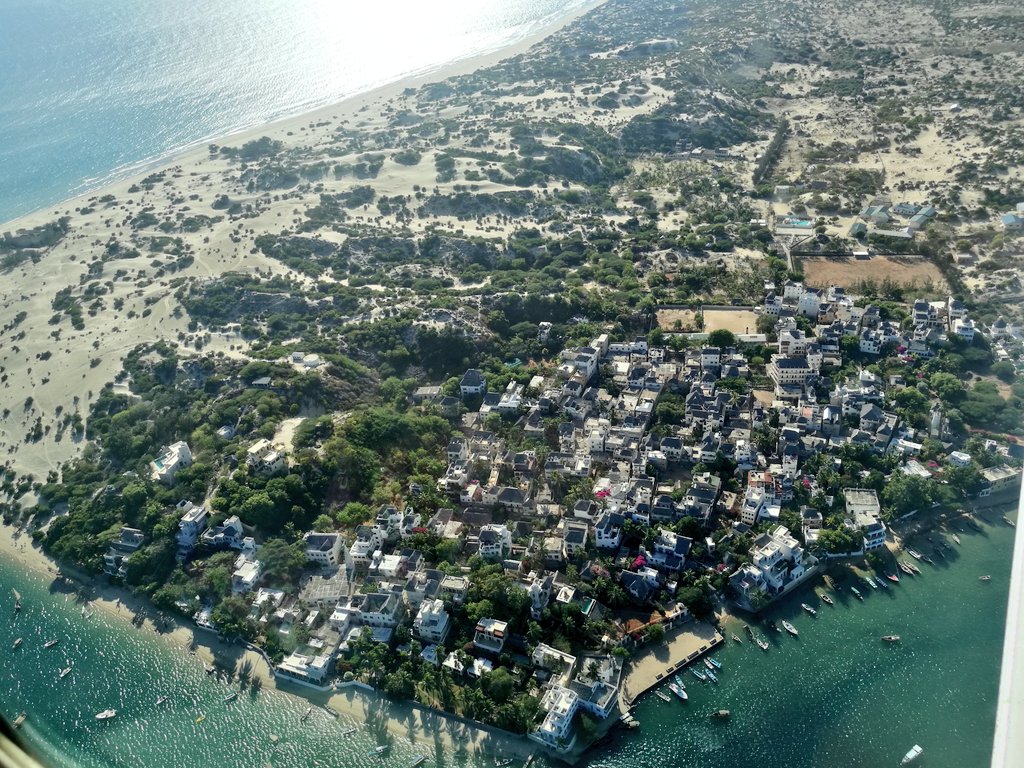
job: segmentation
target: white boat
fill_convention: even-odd
[[[111,719],[115,717],[118,711],[114,709],[107,709],[95,715],[95,719],[99,721],[103,721]]]
[[[46,642],[45,642],[43,647],[47,649],[51,648],[57,645],[59,641],[58,639],[52,639]]]
[[[309,719],[312,714],[313,708],[311,705],[300,718],[300,722],[304,722]]]
[[[798,632],[796,628],[792,624],[787,621],[783,621],[782,624],[785,630],[789,633],[794,636],[798,636]]]
[[[355,733],[358,729],[354,727],[344,730],[341,735],[344,736],[349,736]]]
[[[706,657],[706,663],[710,664],[714,669],[721,669],[722,665],[718,660],[713,657],[708,656],[710,657]]]
[[[655,695],[661,700],[666,703],[671,701],[671,698],[661,690],[656,690]]]
[[[383,754],[388,751],[389,747],[388,745],[383,745],[377,747],[373,749],[368,752],[368,756],[372,756],[376,755],[379,756]]]
[[[168,699],[168,697],[164,695],[160,695],[156,700],[156,705],[159,706],[165,703]]]
[[[766,640],[759,638],[755,638],[755,642],[762,650],[767,651],[769,648],[769,644]]]
[[[914,745],[905,755],[901,761],[901,766],[910,763],[918,758],[923,753],[923,748],[918,745]]]
[[[690,668],[693,675],[703,682],[708,680],[708,678],[706,674],[700,670],[696,668]]]
[[[957,544],[960,545],[961,543],[960,537],[955,533],[954,532],[951,536],[952,540]]]
[[[23,638],[19,637],[20,638],[16,638],[12,645],[12,650],[19,648],[22,644],[23,642]]]
[[[984,582],[986,581],[990,581],[992,577],[989,575],[984,575],[979,577],[979,580]]]
[[[717,677],[713,671],[709,668],[706,673],[707,677],[712,683],[716,684],[719,682]]]
[[[806,603],[801,604],[802,609],[812,616],[817,616],[817,611],[813,607]]]
[[[223,698],[225,703],[229,703],[235,700],[238,696],[238,692],[232,692]]]
[[[825,603],[830,605],[834,605],[834,601],[827,593],[822,593],[818,595]]]
[[[13,726],[16,730],[25,722],[27,718],[27,712],[23,712],[18,715],[13,722]]]
[[[907,551],[910,556],[917,560],[921,560],[922,556],[921,554],[912,549],[908,549]]]
[[[72,666],[69,666],[61,670],[59,674],[59,679],[62,679],[68,675],[72,670]]]
[[[686,691],[673,681],[668,684],[669,689],[682,701],[686,701],[688,699],[688,695]]]

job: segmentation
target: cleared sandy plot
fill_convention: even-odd
[[[709,333],[721,329],[727,330],[735,334],[756,333],[756,327],[758,315],[751,310],[740,309],[720,310],[704,309],[704,331]]]
[[[656,318],[658,325],[662,330],[669,331],[674,331],[695,332],[700,330],[697,324],[695,311],[687,309],[658,309],[656,312]]]
[[[806,283],[813,286],[825,287],[833,284],[853,289],[867,280],[880,284],[887,281],[908,287],[915,286],[921,288],[931,287],[938,291],[947,288],[945,281],[937,267],[926,259],[903,259],[877,255],[867,259],[841,259],[806,257],[800,259]]]

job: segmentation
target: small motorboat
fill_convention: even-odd
[[[957,545],[961,545],[961,540],[958,534],[954,533],[952,535],[951,533],[951,538]]]
[[[1015,523],[1012,519],[1005,515],[1001,517],[1003,518],[1002,519],[1007,525],[1011,527],[1015,527]]]
[[[717,669],[721,669],[722,665],[718,660],[713,657],[708,656],[710,657],[706,657],[706,662],[710,664],[713,668]]]
[[[682,701],[686,701],[688,698],[687,692],[674,682],[670,682],[668,685],[669,690],[674,694]]]
[[[340,713],[335,709],[329,705],[324,705],[324,709],[327,713],[333,717],[338,718],[340,717]]]
[[[671,702],[671,698],[667,694],[660,690],[655,690],[655,695],[662,701],[667,703]]]
[[[922,561],[927,563],[933,565],[935,564],[933,560],[928,556],[926,555],[922,555],[921,558]]]
[[[117,710],[113,709],[106,709],[97,714],[94,718],[98,721],[105,721],[114,718],[117,714]]]
[[[878,589],[878,585],[875,581],[871,576],[864,576],[864,580],[868,585],[872,589]]]
[[[706,673],[708,679],[714,684],[718,684],[719,680],[715,674],[711,669],[708,669]]]
[[[742,640],[739,636],[734,633],[733,633],[731,637],[734,642],[742,644]]]
[[[706,682],[708,679],[707,675],[702,671],[694,667],[690,669],[693,675],[703,682]]]
[[[762,650],[767,651],[769,648],[769,644],[766,640],[759,638],[755,638],[756,643]]]
[[[680,674],[675,674],[673,678],[674,682],[681,688],[685,690],[685,684]]]
[[[712,713],[711,717],[720,719],[724,719],[730,717],[730,711],[726,709],[721,709]]]
[[[72,670],[72,666],[70,665],[61,670],[59,674],[59,679],[65,678]]]
[[[783,621],[782,623],[784,630],[793,636],[798,636],[798,630],[792,624],[787,621]]]
[[[892,573],[891,574],[887,573],[886,578],[890,581],[895,583],[899,583],[900,579],[898,574]]]
[[[18,729],[25,722],[27,718],[27,712],[22,712],[14,719],[13,724],[13,728]]]
[[[312,714],[313,708],[311,705],[304,713],[301,717],[299,722],[303,722],[307,721]]]
[[[226,703],[230,703],[238,698],[238,692],[234,691],[224,697],[223,701]]]
[[[168,701],[168,697],[164,695],[160,695],[156,700],[156,705],[159,706],[167,702]]]
[[[898,635],[886,635],[882,637],[882,640],[888,643],[895,643],[900,641],[901,637]]]
[[[206,717],[205,713],[200,713],[200,714],[195,720],[195,724],[200,724],[205,721]]]
[[[204,669],[207,675],[213,675],[216,671],[216,667],[211,664],[205,664]]]
[[[922,556],[921,554],[912,549],[908,549],[907,552],[910,556],[917,560],[921,560]]]
[[[989,575],[984,575],[979,577],[979,581],[985,582],[990,581],[992,577]]]
[[[389,748],[389,745],[383,745],[375,747],[368,752],[368,756],[380,756],[387,752]]]
[[[862,593],[855,587],[851,587],[851,591],[859,601],[864,599]]]
[[[354,727],[344,730],[341,735],[344,736],[349,736],[355,733],[358,729]]]
[[[821,593],[817,596],[824,602],[829,605],[834,605],[833,599],[826,593]]]
[[[914,745],[904,756],[901,761],[901,765],[905,765],[910,763],[917,759],[921,755],[923,751],[922,747],[918,745]]]
[[[903,571],[906,575],[914,575],[914,570],[906,563],[901,560],[898,564],[899,569]]]
[[[817,611],[807,603],[802,603],[801,605],[802,609],[812,616],[817,616]]]
[[[873,580],[878,588],[888,589],[888,586],[882,578],[878,577]]]
[[[19,637],[20,638],[16,638],[12,645],[12,650],[17,649],[21,646],[23,642],[23,638]]]
[[[58,639],[52,639],[45,642],[43,647],[47,649],[51,648],[57,645],[59,641]]]
[[[823,578],[824,583],[831,589],[835,590],[835,583],[829,575],[825,575]]]

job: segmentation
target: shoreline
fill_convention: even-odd
[[[370,729],[381,736],[385,734],[434,751],[440,750],[449,755],[508,755],[524,760],[541,749],[524,736],[515,735],[413,702],[391,700],[370,688],[352,685],[335,690],[314,688],[277,677],[259,652],[220,640],[214,633],[195,626],[178,616],[165,616],[161,625],[156,626],[151,602],[122,587],[102,583],[101,579],[55,562],[35,544],[28,533],[0,522],[0,556],[24,566],[27,571],[55,580],[65,579],[53,594],[76,594],[76,600],[110,619],[123,622],[165,644],[170,650],[195,657],[203,665],[211,664],[230,673],[233,685],[243,677],[258,681],[262,693],[268,691],[302,700],[316,707],[330,706],[339,713],[339,721]],[[135,624],[136,617],[143,617],[139,624]]]
[[[227,139],[241,143],[264,135],[281,138],[305,129],[309,124],[329,119],[337,121],[351,120],[399,96],[404,90],[473,73],[524,53],[551,35],[607,2],[607,0],[586,0],[558,18],[541,26],[521,39],[488,51],[468,55],[417,74],[411,74],[324,105],[275,118],[259,126],[243,126],[225,133],[198,139],[190,143],[129,165],[120,174],[117,168],[111,170],[98,183],[68,197],[0,222],[0,233],[35,226],[41,221],[68,214],[53,209],[79,207],[84,200],[114,188],[129,185],[156,171],[208,158],[208,144],[222,142]],[[83,180],[79,185],[88,185],[89,180]]]

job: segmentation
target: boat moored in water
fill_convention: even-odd
[[[19,648],[22,644],[23,642],[23,638],[19,637],[20,638],[16,638],[12,645],[12,650]]]
[[[730,717],[730,711],[726,709],[721,709],[711,714],[712,717],[720,719],[724,719]]]
[[[1003,514],[1002,519],[1005,523],[1011,527],[1015,527],[1015,523],[1012,519],[1005,515],[1004,516]]]
[[[915,744],[905,755],[901,761],[901,765],[905,765],[914,761],[922,754],[923,748]]]
[[[168,701],[168,697],[164,695],[160,695],[156,700],[156,705],[159,706],[163,704],[167,701]]]
[[[901,637],[898,635],[886,635],[882,637],[882,640],[888,643],[895,643],[900,641]]]
[[[655,695],[662,701],[667,703],[671,701],[671,698],[661,690],[655,690]]]
[[[719,680],[713,671],[709,668],[706,673],[707,678],[714,684],[718,684]]]
[[[798,636],[798,630],[789,622],[784,620],[782,623],[784,629],[790,634],[794,636]]]
[[[57,645],[59,641],[58,639],[52,639],[44,643],[43,647],[47,649],[51,648]]]
[[[979,581],[985,582],[990,581],[992,577],[989,575],[984,575],[979,577]]]
[[[70,665],[60,671],[58,679],[62,679],[68,675],[72,670],[72,666]]]
[[[95,715],[95,719],[98,721],[103,721],[108,720],[114,718],[117,714],[117,709],[107,709]]]
[[[834,605],[833,599],[826,593],[821,593],[817,596],[824,602],[829,605]]]
[[[734,642],[742,644],[742,640],[739,636],[734,633],[732,635],[732,639]]]
[[[238,695],[237,691],[232,692],[223,698],[225,703],[229,703],[237,699]]]
[[[900,579],[898,574],[892,573],[891,574],[887,573],[886,578],[890,581],[895,583],[899,583]]]
[[[851,587],[851,591],[859,601],[864,599],[862,593],[855,587]]]
[[[22,712],[15,718],[13,722],[13,726],[15,729],[19,728],[25,722],[27,718],[27,712]]]
[[[708,679],[707,675],[702,671],[694,667],[690,669],[693,675],[703,682],[707,681]]]
[[[668,684],[669,689],[682,701],[686,701],[688,699],[688,695],[686,691],[673,681]]]
[[[801,605],[802,609],[812,616],[817,616],[817,611],[807,603],[802,603]]]
[[[959,545],[961,544],[961,540],[958,534],[954,533],[952,535],[951,533],[951,538],[954,542],[955,543]]]
[[[922,556],[921,554],[912,549],[908,549],[907,552],[910,556],[917,560],[921,560]]]
[[[756,643],[762,650],[766,651],[769,649],[769,645],[767,641],[761,638],[755,638]]]

